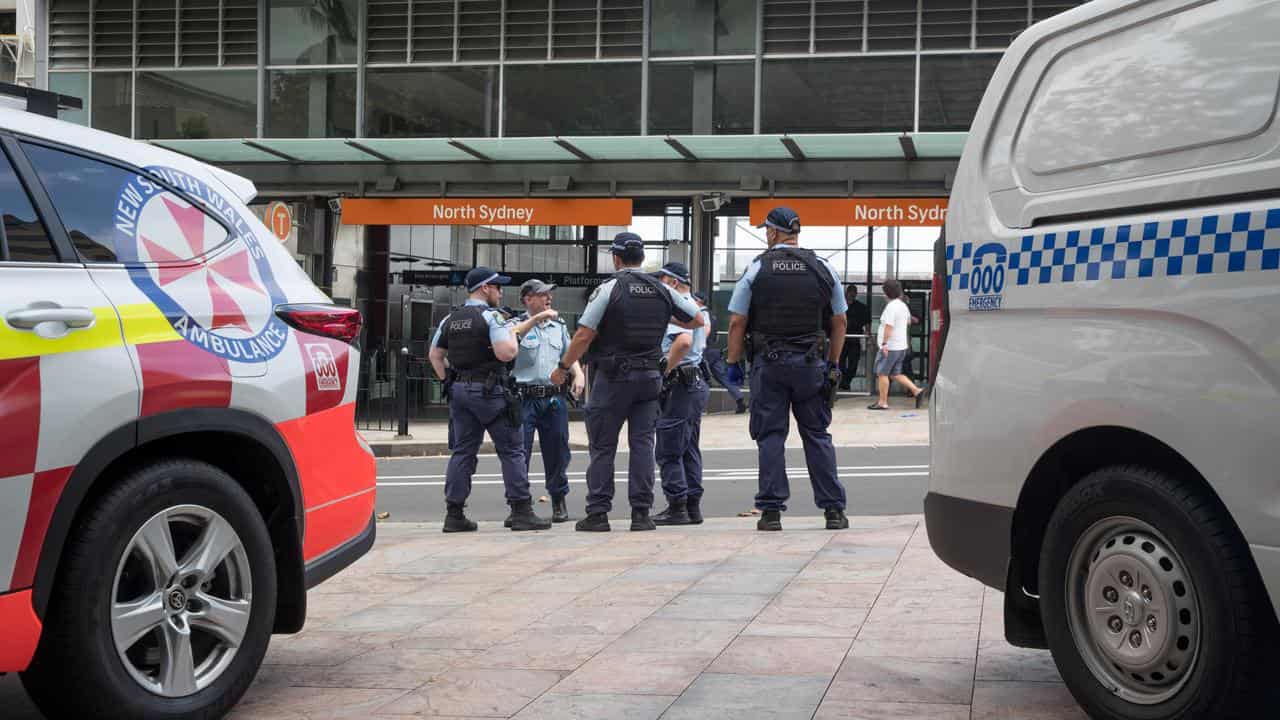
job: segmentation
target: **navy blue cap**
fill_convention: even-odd
[[[507,285],[512,281],[511,277],[502,275],[491,269],[486,267],[481,266],[473,269],[468,272],[465,278],[465,284],[468,292],[473,292],[485,285]]]
[[[789,207],[776,207],[769,212],[764,223],[758,226],[759,228],[772,227],[785,233],[794,234],[799,232],[801,227],[799,215]]]
[[[616,235],[610,248],[611,252],[616,254],[621,253],[629,249],[644,249],[644,241],[638,234],[631,232],[621,232]]]
[[[682,263],[674,261],[666,264],[659,270],[657,274],[662,275],[666,275],[674,278],[681,283],[687,285],[691,284],[689,269]]]
[[[706,305],[708,298],[707,293],[704,291],[695,291],[692,296],[698,301]]]

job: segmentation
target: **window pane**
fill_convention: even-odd
[[[868,57],[856,58],[766,61],[763,66],[762,133],[907,131],[913,127],[914,57]]]
[[[131,78],[129,73],[95,73],[92,77],[92,127],[128,137],[131,133]]]
[[[756,42],[756,0],[653,0],[651,19],[651,53],[655,56],[698,56],[754,53]]]
[[[604,63],[602,64],[510,65],[505,68],[506,134],[510,136],[552,136],[557,135],[638,134],[640,129],[640,65],[633,63]]]
[[[650,71],[649,133],[654,134],[732,134],[753,132],[753,110],[754,68],[752,63],[651,63]]]
[[[195,72],[140,72],[137,76],[137,138],[239,138],[256,136],[256,71],[199,71]]]
[[[0,152],[0,209],[4,222],[4,240],[7,247],[7,260],[17,262],[54,262],[58,260],[48,233],[33,207],[28,194],[5,155]]]
[[[920,129],[924,131],[968,131],[986,87],[998,64],[1001,56],[997,54],[923,57],[921,58]]]
[[[269,63],[285,65],[356,63],[357,0],[270,0],[270,42]]]
[[[80,98],[83,104],[82,110],[59,110],[58,117],[62,120],[82,125],[88,125],[89,91],[89,75],[85,73],[49,73],[49,89],[54,92]]]
[[[355,137],[355,73],[351,71],[270,71],[268,75],[269,97],[265,135],[271,137],[315,138],[320,137]]]
[[[366,80],[366,113],[365,132],[368,137],[463,137],[496,135],[498,71],[496,67],[383,70],[369,69]]]
[[[208,253],[229,238],[225,228],[175,194],[163,191],[145,194],[147,188],[159,188],[156,184],[119,167],[35,144],[23,143],[24,150],[33,165],[81,259],[87,262],[139,261],[164,262],[184,261]],[[179,222],[178,214],[194,212],[204,219],[202,232],[189,232],[186,218]],[[135,231],[126,246],[117,246],[117,240],[126,237],[116,224],[136,220]]]

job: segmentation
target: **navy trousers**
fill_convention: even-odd
[[[610,512],[615,491],[615,460],[621,426],[627,423],[629,444],[628,491],[631,508],[636,509],[652,508],[655,479],[655,432],[659,409],[661,378],[658,370],[633,370],[614,378],[598,371],[591,372],[591,392],[585,410],[586,429],[588,433],[590,461],[586,474],[588,488],[586,510],[589,514]]]
[[[726,389],[736,402],[741,401],[743,397],[741,389],[737,384],[730,381],[727,376],[728,367],[719,348],[714,348],[709,346],[705,349],[703,358],[712,377],[722,386]]]
[[[569,491],[567,471],[571,458],[569,442],[568,412],[566,401],[561,397],[545,398],[527,398],[523,400],[523,441],[526,471],[531,463],[535,431],[539,437],[540,447],[544,467],[546,491],[553,497],[565,497]]]
[[[477,464],[477,454],[487,430],[492,439],[501,465],[506,497],[509,504],[531,500],[527,470],[527,462],[521,436],[521,428],[512,426],[505,415],[506,402],[501,386],[485,393],[484,382],[460,382],[452,384],[449,397],[450,419],[450,449],[452,453],[446,470],[445,495],[447,503],[463,504],[470,495],[473,474]]]
[[[825,362],[810,359],[804,353],[784,353],[772,362],[758,355],[751,374],[750,435],[758,444],[759,490],[754,501],[758,509],[785,511],[790,489],[786,470],[785,443],[789,431],[790,416],[794,415],[802,440],[806,463],[817,506],[822,509],[846,507],[846,492],[838,477],[835,450],[828,430],[832,417],[821,392],[825,379]]]
[[[699,497],[703,494],[702,477],[702,458],[699,445],[701,420],[709,394],[709,388],[700,376],[691,386],[677,381],[672,387],[657,424],[656,447],[656,458],[661,474],[663,491],[668,501]]]

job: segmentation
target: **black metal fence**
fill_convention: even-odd
[[[439,415],[443,404],[440,380],[436,379],[428,361],[424,358],[407,353],[390,353],[369,352],[363,360],[359,380],[356,408],[356,425],[357,429],[406,432],[408,423],[430,419]]]

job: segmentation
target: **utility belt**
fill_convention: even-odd
[[[693,364],[685,364],[679,366],[674,370],[670,374],[673,381],[681,383],[689,387],[695,386],[702,377],[700,366]]]
[[[632,371],[659,370],[660,353],[656,350],[651,353],[628,355],[601,356],[593,359],[593,371],[602,373],[612,379],[620,378]]]
[[[827,356],[829,339],[825,334],[818,333],[796,336],[770,336],[753,333],[750,339],[750,345],[753,361],[775,362],[785,355],[802,354],[812,361],[825,360]]]
[[[458,382],[475,383],[477,382],[486,384],[486,389],[492,389],[493,386],[505,384],[508,377],[507,371],[503,370],[493,370],[483,369],[481,370],[453,370],[454,381]]]
[[[538,384],[519,383],[515,386],[517,391],[524,399],[541,399],[555,397],[564,393],[562,386]]]

